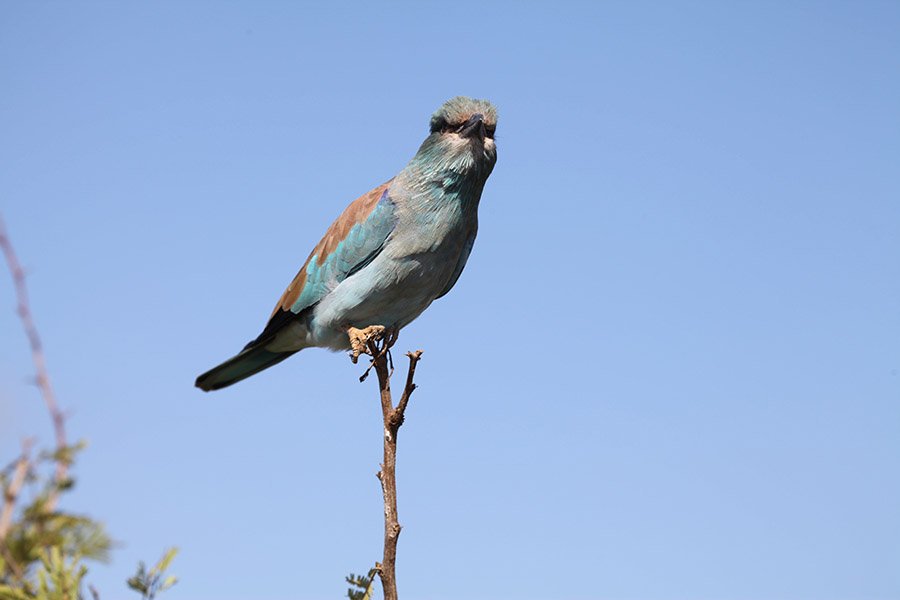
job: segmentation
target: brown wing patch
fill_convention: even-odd
[[[306,283],[306,270],[312,257],[320,257],[329,255],[347,235],[352,227],[358,223],[364,221],[372,212],[393,179],[391,179],[353,201],[331,225],[323,237],[312,251],[298,273],[289,285],[281,297],[272,313],[272,318],[281,310],[288,311],[298,298]]]

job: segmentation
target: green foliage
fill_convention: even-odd
[[[51,474],[41,475],[41,467],[50,467],[60,461],[71,464],[79,451],[85,447],[85,443],[79,443],[51,453],[42,453],[34,464],[29,464],[25,481],[32,492],[32,499],[21,507],[12,522],[0,549],[0,600],[80,600],[82,580],[87,570],[83,560],[107,561],[113,544],[102,524],[88,517],[55,508],[61,495],[73,488],[74,480],[68,477],[59,481]],[[0,477],[5,498],[11,493],[8,468]],[[20,498],[25,490],[17,490]]]
[[[166,577],[165,573],[178,552],[178,548],[170,548],[163,555],[156,565],[148,571],[144,563],[140,562],[136,573],[127,580],[127,585],[132,589],[142,594],[143,599],[152,600],[160,592],[167,590],[177,583],[177,578],[170,575]]]
[[[45,452],[41,453],[41,458],[46,461],[53,462],[60,462],[70,467],[73,464],[78,453],[87,447],[87,443],[84,439],[77,442],[77,443],[59,448],[52,452]]]
[[[347,590],[347,595],[350,600],[371,600],[374,588],[375,578],[378,569],[373,568],[364,576],[351,574],[345,578],[346,582],[353,586]]]
[[[52,547],[42,552],[39,566],[36,570],[33,581],[28,581],[23,587],[14,587],[7,585],[0,585],[0,600],[79,600],[83,597],[81,593],[82,581],[88,569],[81,563],[81,557],[76,555],[66,557],[59,547]]]
[[[84,561],[107,562],[113,543],[101,523],[86,516],[72,513],[56,508],[62,495],[73,488],[75,482],[70,476],[58,482],[51,471],[53,466],[61,461],[68,465],[72,464],[78,452],[86,446],[83,442],[54,452],[40,454],[36,462],[29,464],[25,480],[32,499],[20,506],[4,539],[0,541],[0,600],[85,600],[82,591],[84,577],[88,571]],[[136,574],[127,580],[128,586],[149,600],[176,583],[176,577],[164,575],[178,549],[171,548],[149,572],[141,562]],[[12,496],[24,497],[24,490],[11,490],[13,465],[0,472],[0,487],[4,501],[8,502]],[[91,589],[94,598],[99,596]]]

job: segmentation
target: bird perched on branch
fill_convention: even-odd
[[[366,349],[369,338],[386,336],[391,344],[400,329],[420,315],[434,300],[446,294],[458,280],[472,249],[477,231],[477,209],[484,185],[496,162],[495,132],[497,121],[496,109],[487,101],[457,96],[443,104],[431,117],[429,134],[412,160],[395,177],[352,202],[325,233],[278,302],[263,332],[237,355],[198,377],[195,385],[205,391],[221,389],[276,364],[306,347],[320,347],[336,350],[353,349],[354,359]]]

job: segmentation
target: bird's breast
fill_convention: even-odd
[[[477,228],[477,201],[470,211],[463,203],[444,197],[442,202],[434,201],[423,203],[396,201],[397,222],[379,254],[365,267],[337,285],[315,308],[312,325],[318,345],[343,344],[343,338],[339,334],[349,325],[360,327],[379,325],[403,327],[424,311],[447,287],[454,275],[467,243]]]

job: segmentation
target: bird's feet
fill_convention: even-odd
[[[379,325],[372,325],[363,329],[359,329],[351,326],[347,328],[347,333],[349,338],[351,349],[350,357],[353,363],[357,363],[358,359],[361,354],[367,354],[375,357],[379,354],[387,351],[397,341],[399,330],[396,328],[389,328]],[[381,341],[381,345],[377,344]]]
[[[368,347],[370,341],[375,342],[383,338],[386,327],[379,325],[372,325],[363,329],[359,329],[351,326],[347,330],[351,348],[351,359],[354,364],[357,363],[358,359],[361,354],[371,354]]]

